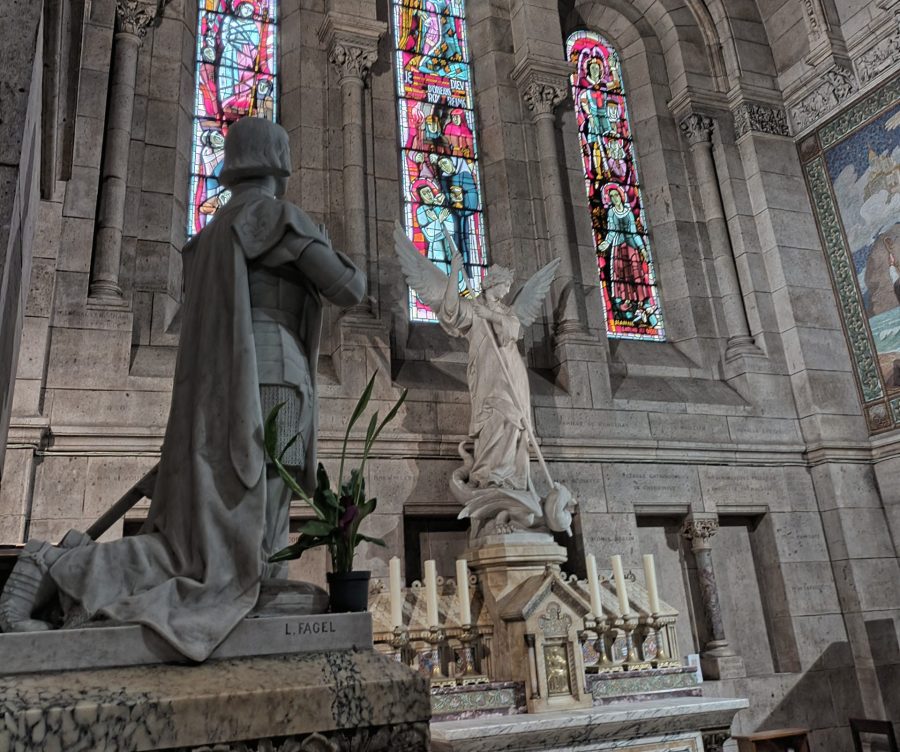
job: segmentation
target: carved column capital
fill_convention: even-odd
[[[743,101],[733,109],[735,136],[739,138],[750,132],[757,132],[781,136],[790,136],[786,114],[783,108],[776,106],[747,101]]]
[[[699,144],[707,144],[711,143],[712,135],[715,125],[715,121],[711,117],[697,113],[691,113],[681,120],[679,126],[682,133],[692,147]]]
[[[387,27],[384,22],[333,12],[328,12],[325,17],[318,31],[319,40],[327,47],[330,62],[338,69],[342,80],[349,78],[365,81],[378,56],[378,44]]]
[[[523,58],[515,67],[511,75],[534,118],[553,113],[558,105],[567,99],[570,91],[570,70],[568,64],[557,61],[532,58]]]
[[[718,517],[715,515],[702,515],[692,514],[687,517],[683,525],[682,535],[691,542],[692,548],[694,551],[711,549],[711,538],[718,532],[719,526]]]
[[[340,73],[342,78],[350,77],[365,80],[372,66],[377,61],[377,50],[373,48],[367,48],[347,43],[334,43],[329,50],[329,61],[336,66]]]
[[[160,17],[169,0],[116,0],[116,32],[132,34],[140,38],[145,36],[148,30]]]

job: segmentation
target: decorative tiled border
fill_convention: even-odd
[[[885,385],[878,365],[877,353],[873,343],[845,234],[839,218],[838,209],[830,180],[826,170],[824,152],[846,138],[900,100],[900,76],[898,76],[826,123],[798,145],[808,188],[839,304],[841,319],[856,367],[856,377],[869,431],[875,433],[900,427],[900,397],[887,398]]]
[[[900,99],[900,77],[896,77],[827,123],[818,130],[818,137],[823,149],[829,148],[869,121],[876,115]]]
[[[868,336],[868,326],[843,231],[838,220],[837,209],[826,170],[824,158],[820,156],[806,165],[806,177],[812,197],[817,220],[824,244],[834,284],[841,303],[841,314],[856,366],[864,403],[883,396],[883,388],[876,363],[877,357]]]

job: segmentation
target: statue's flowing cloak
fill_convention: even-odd
[[[185,288],[183,316],[170,411],[155,490],[143,534],[71,550],[60,557],[49,572],[62,592],[79,602],[90,614],[102,613],[116,620],[143,624],[157,632],[182,654],[196,661],[204,661],[256,603],[265,563],[262,554],[266,498],[263,429],[253,338],[247,268],[249,262],[276,267],[296,261],[312,241],[329,242],[308,216],[295,206],[252,191],[247,195],[237,196],[184,248]],[[310,285],[298,337],[305,346],[314,379],[321,325],[321,306],[317,291]],[[307,471],[314,472],[314,441],[308,446]],[[301,239],[287,246],[282,242],[287,231]]]

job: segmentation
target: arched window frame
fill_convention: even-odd
[[[614,46],[599,33],[589,30],[577,30],[566,39],[566,55],[573,67],[571,80],[581,153],[608,336],[612,338],[665,341],[665,333],[642,190],[640,183],[620,58]],[[623,200],[617,202],[614,193]]]
[[[395,49],[395,71],[397,88],[402,208],[406,232],[421,253],[449,272],[449,253],[442,235],[444,226],[451,233],[463,256],[466,270],[477,293],[488,264],[488,256],[483,214],[482,179],[478,157],[473,84],[469,53],[464,0],[392,0],[391,11]],[[409,296],[409,318],[411,322],[435,322],[437,317],[410,290]],[[424,189],[438,190],[443,197],[443,204],[427,204],[422,199],[428,196]]]
[[[277,119],[278,93],[278,0],[199,0],[195,48],[196,74],[192,134],[192,151],[188,206],[187,234],[189,238],[203,228],[218,208],[228,200],[230,192],[222,188],[217,180],[224,154],[224,137],[230,124],[245,116],[265,117],[273,121]]]

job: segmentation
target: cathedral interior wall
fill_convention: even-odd
[[[567,568],[583,576],[583,556],[620,553],[639,579],[641,553],[656,554],[662,596],[679,609],[679,654],[699,653],[708,638],[691,543],[681,534],[687,517],[717,519],[713,557],[728,641],[743,659],[747,676],[706,682],[704,693],[750,697],[752,707],[738,716],[738,729],[809,726],[814,750],[850,751],[849,716],[900,717],[900,491],[900,445],[896,429],[871,436],[797,145],[819,123],[859,101],[900,70],[883,52],[900,39],[895,3],[862,2],[607,0],[470,0],[467,9],[490,261],[513,267],[520,282],[552,258],[535,121],[512,74],[523,60],[546,57],[564,62],[564,38],[575,29],[590,28],[607,36],[621,54],[667,334],[666,343],[607,339],[572,98],[559,105],[556,132],[573,253],[571,303],[556,293],[525,338],[537,432],[554,476],[574,490],[580,505]],[[18,545],[33,537],[57,540],[71,527],[84,529],[157,461],[165,427],[177,344],[191,153],[196,3],[174,0],[142,40],[137,63],[120,274],[121,305],[102,304],[91,297],[114,43],[115,1],[93,0],[61,26],[46,52],[79,61],[55,85],[53,172],[37,208],[30,278],[0,497],[0,545]],[[423,558],[437,557],[448,574],[466,541],[447,482],[469,424],[465,351],[435,325],[408,323],[406,289],[393,248],[394,222],[401,216],[395,78],[388,2],[281,1],[279,120],[290,135],[295,171],[287,195],[326,227],[336,247],[344,248],[342,75],[317,33],[329,12],[386,25],[363,95],[367,249],[345,248],[363,255],[370,281],[371,315],[364,320],[327,310],[320,364],[320,459],[335,469],[345,423],[364,384],[377,371],[375,402],[388,406],[405,387],[410,396],[368,465],[367,489],[380,500],[368,530],[389,547],[362,546],[356,564],[383,578],[390,555],[404,556],[416,534]],[[713,120],[709,149],[718,183],[704,184],[690,126],[692,115]],[[737,330],[726,312],[728,296],[739,298],[756,352],[723,357]],[[291,565],[293,576],[324,582],[325,556],[313,555]],[[564,338],[554,325],[566,304],[574,305],[584,329]],[[144,501],[106,536],[136,530],[148,506]],[[727,288],[719,247],[729,247],[738,290]],[[853,91],[828,86],[835,69],[855,75]],[[292,510],[298,521],[309,514],[298,500]]]

